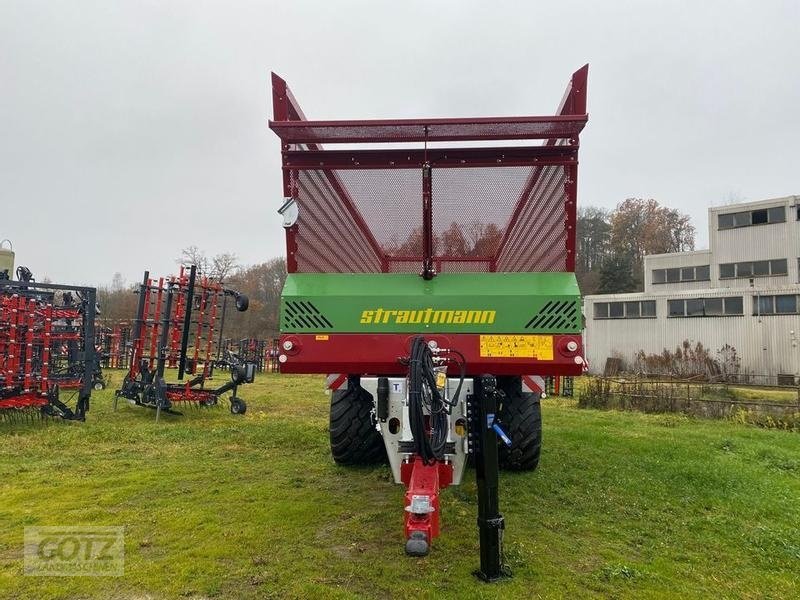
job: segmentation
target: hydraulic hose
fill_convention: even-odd
[[[438,389],[433,353],[421,335],[413,338],[409,363],[409,419],[416,452],[427,465],[444,458],[449,426],[448,414],[455,400],[451,403],[446,400]],[[461,358],[461,378],[455,398],[458,398],[465,371],[463,356],[456,352]],[[425,408],[430,416],[426,427]]]

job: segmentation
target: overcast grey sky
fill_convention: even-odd
[[[269,70],[285,76],[309,118],[372,118],[552,114],[572,71],[590,62],[588,94],[590,121],[582,137],[579,203],[611,207],[628,196],[651,197],[693,216],[701,245],[706,244],[706,207],[732,200],[751,200],[800,193],[798,172],[800,132],[800,1],[638,2],[404,2],[86,1],[0,1],[0,237],[13,240],[19,263],[62,283],[107,284],[117,270],[131,283],[147,268],[156,273],[170,273],[181,248],[195,243],[211,254],[234,251],[244,264],[258,262],[283,253],[283,231],[276,211],[281,199],[278,140],[265,125],[271,114]]]

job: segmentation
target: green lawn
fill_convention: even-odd
[[[241,392],[250,406],[244,418],[231,415],[226,409],[195,411],[155,423],[152,411],[123,405],[116,415],[111,410],[112,390],[96,393],[87,423],[54,423],[45,427],[0,425],[0,597],[5,598],[494,598],[567,597],[800,598],[800,435],[717,421],[694,421],[681,416],[580,410],[557,399],[544,402],[545,442],[540,469],[534,473],[501,475],[501,508],[506,517],[506,553],[515,577],[498,585],[479,584],[470,573],[478,565],[475,489],[472,472],[463,486],[442,492],[442,534],[429,557],[413,560],[403,554],[402,521],[403,488],[392,483],[388,467],[349,469],[334,466],[327,449],[327,402],[321,377],[268,376]],[[119,578],[22,576],[22,531],[24,525],[124,525],[126,529],[125,575]]]

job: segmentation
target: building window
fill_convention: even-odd
[[[739,296],[734,297],[728,297],[724,298],[724,315],[744,315],[743,306],[743,297]]]
[[[785,206],[781,206],[779,207],[768,208],[768,223],[781,223],[786,221]]]
[[[795,314],[798,314],[799,296],[791,294],[789,295],[759,295],[753,296],[753,315]]]
[[[707,298],[703,300],[704,304],[704,316],[721,316],[725,314],[724,309],[723,298]]]
[[[735,263],[730,263],[728,264],[720,264],[720,278],[731,278],[735,277]]]
[[[668,299],[669,317],[701,317],[724,316],[736,316],[743,315],[743,297],[726,297],[674,299]]]
[[[664,269],[654,269],[652,272],[652,280],[654,284],[700,281],[710,281],[710,265],[702,265],[700,266]]]
[[[771,275],[788,275],[788,263],[787,259],[776,259],[770,261],[770,269]]]
[[[749,226],[754,225],[761,225],[775,223],[781,223],[786,221],[786,215],[785,206],[778,206],[765,209],[732,213],[718,214],[718,229],[722,230]]]
[[[788,274],[788,263],[787,259],[772,259],[774,260],[752,261],[748,261],[736,263],[719,264],[720,272],[720,279],[743,278],[770,276],[780,276]]]
[[[656,304],[654,300],[649,301],[604,302],[594,303],[594,319],[623,319],[656,318]]]
[[[668,304],[669,314],[670,317],[685,316],[685,300],[668,300]]]

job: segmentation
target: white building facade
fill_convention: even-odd
[[[586,358],[591,372],[602,373],[607,357],[620,358],[630,364],[637,353],[660,354],[666,349],[673,351],[687,340],[693,345],[700,341],[712,356],[725,347],[735,347],[743,373],[768,376],[789,375],[800,377],[800,195],[781,198],[709,208],[709,250],[644,256],[644,293],[585,296],[584,301]]]

